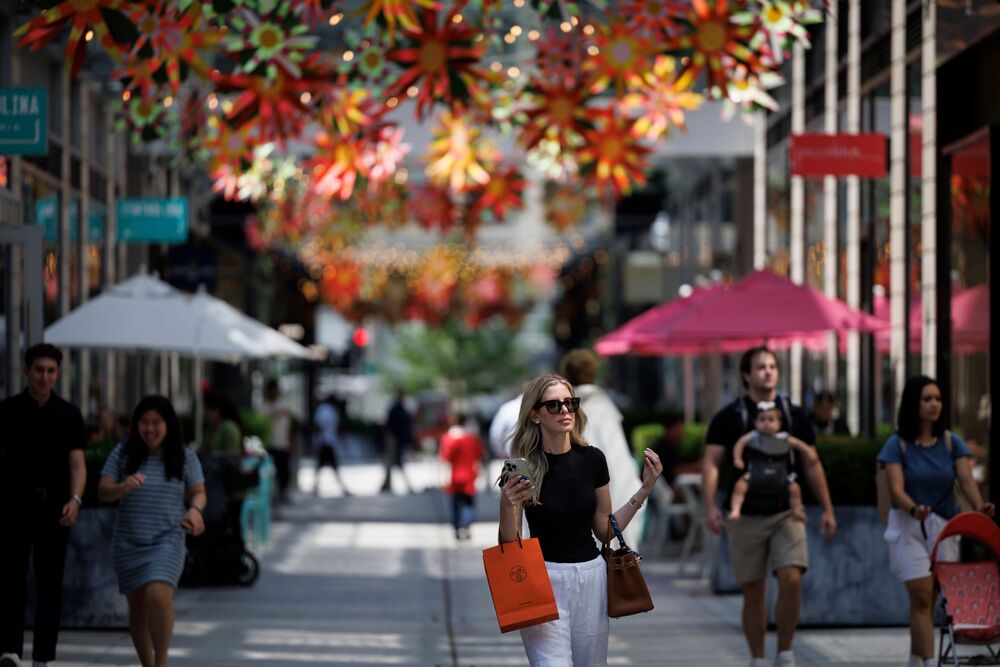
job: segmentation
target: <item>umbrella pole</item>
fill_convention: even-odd
[[[193,365],[192,372],[194,387],[193,401],[194,409],[194,425],[196,448],[200,449],[202,444],[203,434],[203,397],[201,389],[202,379],[202,362],[200,358],[196,356],[192,360]]]
[[[693,355],[686,354],[682,356],[683,362],[683,397],[684,417],[685,423],[689,424],[694,423],[695,417],[694,392],[694,378]]]

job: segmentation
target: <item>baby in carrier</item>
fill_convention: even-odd
[[[738,470],[747,470],[735,484],[731,498],[730,520],[739,519],[748,493],[775,496],[784,494],[783,486],[787,488],[788,506],[794,519],[805,522],[806,518],[800,485],[796,481],[796,476],[790,465],[796,451],[808,462],[818,458],[812,447],[785,432],[779,432],[781,421],[780,409],[774,401],[764,401],[757,404],[757,414],[754,420],[754,429],[744,435],[735,443],[733,451],[733,463]],[[776,509],[780,511],[784,498],[779,498]]]

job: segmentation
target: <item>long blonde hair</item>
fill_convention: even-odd
[[[573,387],[564,377],[554,374],[548,374],[537,377],[530,382],[524,392],[520,407],[517,425],[512,438],[511,452],[513,457],[523,458],[527,461],[530,476],[534,484],[534,494],[529,504],[539,504],[538,498],[544,478],[548,470],[548,463],[542,445],[541,426],[531,420],[531,413],[549,387],[561,383],[569,390],[571,396],[576,396]],[[588,446],[583,434],[587,420],[582,408],[575,413],[574,425],[570,435],[571,446]]]

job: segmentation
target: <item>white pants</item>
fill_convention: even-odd
[[[891,571],[903,582],[930,577],[930,553],[937,538],[947,521],[943,517],[932,513],[924,520],[922,529],[921,522],[900,509],[891,508],[884,537],[887,543]],[[939,548],[937,559],[947,561],[958,560],[958,549],[957,540],[944,540]]]
[[[552,585],[560,619],[520,630],[522,641],[531,667],[603,667],[607,665],[609,622],[607,611],[607,565],[601,556],[593,560],[580,563],[558,563],[546,562],[546,568]]]

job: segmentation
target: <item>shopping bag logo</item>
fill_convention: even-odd
[[[483,550],[483,559],[486,576],[501,632],[506,632],[555,620],[560,617],[537,537],[503,544]]]

